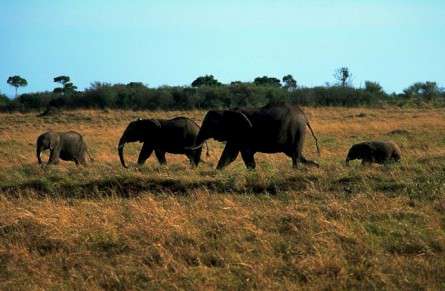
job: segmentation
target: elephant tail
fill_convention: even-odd
[[[315,141],[316,149],[317,147],[318,156],[320,156],[320,150],[317,137],[316,137],[314,132],[309,122],[306,117],[306,123]]]

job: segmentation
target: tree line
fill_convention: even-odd
[[[337,69],[334,75],[336,81],[333,85],[327,84],[323,86],[307,87],[300,86],[291,74],[287,75],[280,79],[267,76],[259,76],[251,82],[234,81],[229,84],[222,84],[212,75],[200,76],[193,81],[190,86],[164,86],[152,88],[140,82],[131,82],[127,84],[114,84],[95,82],[83,91],[78,91],[76,86],[70,80],[69,76],[58,76],[53,79],[59,86],[51,91],[17,94],[18,88],[28,85],[26,79],[19,76],[10,76],[6,82],[16,89],[16,97],[11,100],[4,95],[0,93],[0,111],[20,111],[43,110],[51,107],[69,109],[86,108],[147,110],[203,109],[254,106],[260,106],[270,102],[288,102],[306,106],[379,106],[387,104],[403,106],[408,105],[419,105],[425,103],[440,106],[445,105],[445,90],[439,88],[435,82],[418,82],[408,87],[400,94],[389,94],[385,92],[378,82],[365,81],[364,87],[356,88],[351,85],[352,75],[347,67]]]

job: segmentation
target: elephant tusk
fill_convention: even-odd
[[[196,150],[202,147],[202,143],[201,145],[199,145],[191,147],[185,147],[186,150]]]

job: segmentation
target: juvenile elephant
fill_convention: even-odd
[[[140,141],[143,145],[139,155],[137,163],[142,166],[155,150],[155,154],[160,164],[167,164],[165,153],[184,154],[188,157],[192,166],[197,166],[201,158],[202,146],[196,147],[196,140],[200,127],[193,121],[185,117],[178,117],[169,120],[159,119],[139,119],[130,123],[125,130],[119,142],[118,151],[121,163],[123,167],[127,168],[124,158],[124,147],[126,143]]]
[[[49,155],[48,165],[58,163],[60,159],[67,161],[74,161],[78,166],[79,164],[86,165],[86,154],[88,154],[91,160],[93,160],[89,154],[86,143],[83,139],[82,135],[75,131],[61,132],[48,131],[42,134],[37,138],[36,147],[36,151],[38,163],[42,165],[41,152],[48,149],[50,150],[50,157]]]
[[[319,166],[316,162],[306,159],[302,153],[306,128],[308,126],[315,140],[318,152],[319,152],[318,141],[303,111],[297,106],[284,103],[278,103],[276,104],[270,104],[258,109],[211,110],[206,114],[197,138],[197,144],[200,144],[209,138],[213,138],[218,141],[223,142],[227,142],[223,152],[217,165],[217,169],[221,169],[228,165],[235,160],[240,152],[247,168],[255,169],[256,165],[254,158],[255,152],[272,153],[277,153],[281,152],[292,158],[293,167],[297,167],[299,162]]]
[[[345,161],[348,166],[350,160],[361,159],[363,164],[367,164],[376,163],[382,164],[386,162],[393,161],[400,161],[401,157],[401,152],[399,147],[394,142],[390,141],[386,142],[382,141],[369,141],[355,144],[350,148]]]

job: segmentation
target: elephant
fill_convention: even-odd
[[[222,169],[234,161],[240,152],[245,165],[249,169],[255,169],[256,165],[254,157],[256,152],[269,153],[283,153],[292,158],[292,163],[294,168],[298,167],[299,162],[312,165],[319,166],[317,162],[306,159],[302,153],[306,127],[307,124],[314,138],[318,153],[320,154],[317,138],[314,133],[306,116],[300,107],[284,103],[271,103],[263,107],[255,109],[249,109],[237,108],[229,110],[209,110],[205,116],[196,141],[198,145],[211,138],[221,142],[227,142],[217,165],[217,169]]]
[[[401,153],[400,149],[397,144],[391,141],[367,141],[361,143],[355,144],[351,147],[347,155],[346,160],[346,165],[349,165],[349,161],[357,159],[361,159],[363,165],[367,164],[376,163],[381,164],[392,161],[398,162],[401,158]]]
[[[37,138],[36,145],[36,151],[38,163],[42,165],[41,152],[50,149],[50,155],[47,165],[58,164],[60,158],[65,161],[74,161],[78,165],[86,165],[86,157],[87,153],[91,161],[93,161],[93,159],[88,151],[87,146],[81,134],[75,131],[61,132],[49,131],[42,134]]]
[[[200,128],[198,124],[186,117],[177,117],[169,120],[161,119],[140,119],[130,122],[120,138],[118,146],[118,151],[120,160],[123,167],[127,168],[124,158],[124,147],[126,143],[140,141],[143,145],[137,161],[138,165],[143,165],[154,151],[159,162],[162,166],[167,163],[165,156],[166,153],[179,154],[185,154],[188,158],[192,167],[198,166],[201,159],[202,144],[196,148],[196,139]],[[209,150],[207,145],[207,156]]]

